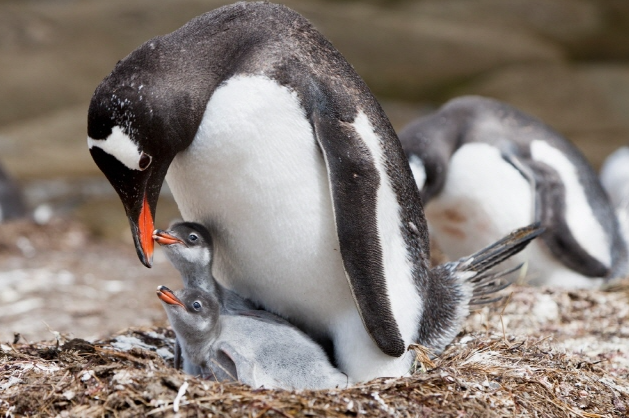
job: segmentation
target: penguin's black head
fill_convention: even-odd
[[[153,250],[152,232],[154,228],[153,221],[159,193],[169,166],[176,154],[186,148],[193,140],[197,126],[188,118],[189,100],[185,92],[180,94],[169,90],[173,86],[165,88],[163,81],[155,84],[155,77],[127,60],[119,64],[111,75],[104,80],[96,90],[90,104],[88,115],[88,147],[95,162],[110,182],[120,197],[128,217],[138,256],[147,267],[151,267]]]

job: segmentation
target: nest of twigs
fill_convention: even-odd
[[[480,315],[474,313],[467,324],[466,329],[442,355],[432,361],[424,350],[417,348],[417,371],[411,378],[379,379],[347,389],[320,391],[255,390],[240,384],[224,384],[201,380],[171,369],[173,335],[170,330],[160,328],[128,330],[110,339],[92,343],[78,339],[66,341],[60,335],[57,341],[28,344],[2,343],[0,353],[0,416],[184,416],[360,416],[475,416],[494,417],[510,416],[595,417],[627,416],[629,412],[629,373],[625,348],[629,332],[622,321],[627,319],[628,283],[622,283],[607,291],[571,292],[518,288],[506,306],[484,308]],[[605,339],[602,351],[571,350],[575,339],[593,334]],[[545,309],[542,316],[535,313],[540,302]],[[618,341],[618,350],[609,345],[610,341]],[[565,323],[567,332],[555,327]],[[554,315],[553,304],[560,314]],[[505,322],[511,325],[504,331]]]

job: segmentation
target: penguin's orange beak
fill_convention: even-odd
[[[141,260],[147,267],[151,267],[154,248],[154,243],[152,234],[154,227],[154,223],[149,204],[145,194],[137,223],[139,243],[141,248]]]
[[[185,305],[178,299],[170,289],[165,286],[158,286],[156,293],[159,299],[168,304],[172,305],[176,305],[180,306],[185,309]]]
[[[161,230],[157,229],[153,232],[152,239],[160,245],[182,244],[185,245],[184,241],[175,236],[168,233],[168,232]]]
[[[97,165],[105,175],[116,191],[124,207],[129,223],[137,254],[142,263],[147,267],[151,268],[154,248],[154,242],[152,236],[154,228],[154,217],[160,191],[171,159],[164,160],[161,165],[153,164],[145,171],[130,169],[114,157],[98,147],[90,147],[90,153]]]

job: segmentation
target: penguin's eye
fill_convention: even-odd
[[[194,310],[198,311],[200,310],[202,306],[200,302],[198,301],[196,301],[192,303],[192,306]]]
[[[144,170],[149,167],[152,161],[152,157],[146,153],[142,152],[139,161],[139,166],[140,170]]]
[[[197,235],[192,233],[192,234],[189,235],[189,240],[192,242],[196,242],[198,240],[198,236]]]

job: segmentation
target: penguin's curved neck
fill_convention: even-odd
[[[208,333],[202,332],[195,332],[184,335],[177,335],[178,340],[183,341],[182,349],[184,357],[191,361],[194,364],[205,366],[210,357],[208,354],[214,352],[213,347],[219,337],[222,330],[222,325],[220,319]]]
[[[201,289],[209,293],[216,295],[222,306],[224,292],[224,288],[217,282],[212,273],[212,256],[210,252],[207,262],[180,262],[174,263],[181,275],[185,288],[196,288]]]

